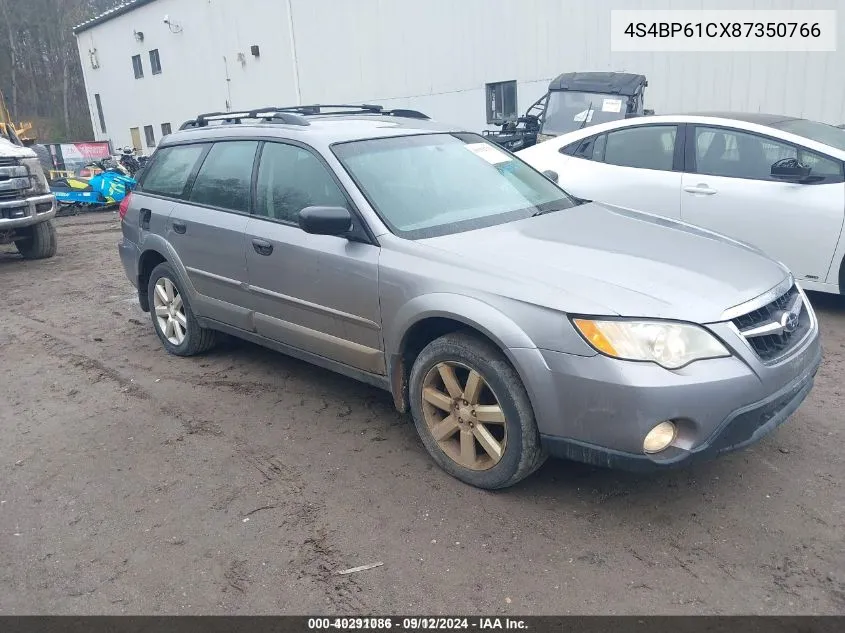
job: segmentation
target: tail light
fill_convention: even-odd
[[[126,195],[120,203],[119,208],[119,217],[122,222],[126,215],[131,199],[131,192],[127,191]]]

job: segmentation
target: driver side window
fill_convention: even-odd
[[[261,153],[257,183],[255,214],[261,216],[297,225],[299,213],[303,208],[310,206],[323,206],[348,207],[345,197],[323,164],[309,151],[298,146],[267,142]]]
[[[695,127],[695,173],[706,175],[772,181],[771,170],[773,163],[783,159],[796,159],[812,168],[812,175],[823,176],[825,182],[841,182],[842,166],[840,162],[810,151],[767,137],[731,129],[700,126]]]

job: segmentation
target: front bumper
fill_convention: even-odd
[[[583,356],[533,349],[510,349],[510,354],[529,392],[543,444],[551,455],[612,467],[641,470],[669,467],[739,449],[758,440],[782,423],[795,411],[810,391],[822,358],[818,327],[813,315],[811,331],[785,358],[775,363],[764,363],[729,324],[721,323],[708,326],[734,352],[731,357],[699,361],[678,370],[667,370],[653,363],[622,361],[601,355]],[[657,454],[645,454],[642,449],[644,437],[655,425],[664,420],[673,420],[679,432],[670,447]]]
[[[0,201],[0,231],[24,227],[39,223],[55,217],[57,208],[56,200],[54,194],[45,194],[22,199],[18,199],[6,201]]]
[[[811,390],[821,359],[820,352],[817,362],[803,375],[783,389],[764,400],[733,411],[709,437],[692,449],[672,445],[660,454],[652,455],[629,453],[557,436],[541,435],[543,445],[550,455],[606,467],[635,471],[649,471],[689,464],[693,462],[716,457],[721,454],[741,449],[758,441],[786,421],[799,407]]]

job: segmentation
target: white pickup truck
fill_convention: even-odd
[[[57,209],[55,197],[50,191],[47,179],[35,152],[12,141],[0,134],[0,245],[14,243],[23,257],[27,259],[51,258],[55,253],[57,245],[56,234],[52,221]]]

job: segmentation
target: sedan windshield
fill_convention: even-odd
[[[845,151],[845,130],[829,125],[818,122],[802,119],[791,119],[771,124],[771,126],[786,132],[798,135],[814,141],[828,145],[837,149]]]
[[[620,95],[614,95],[569,91],[552,91],[549,95],[541,132],[547,135],[560,135],[589,126],[625,118],[628,107],[628,97]]]
[[[521,161],[474,134],[427,134],[385,138],[336,144],[332,149],[383,220],[394,233],[410,239],[416,239],[475,229],[529,217],[538,213],[564,209],[574,206],[575,202],[553,182]]]

